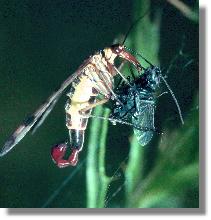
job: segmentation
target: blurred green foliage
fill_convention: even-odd
[[[189,104],[189,109],[187,114],[185,114],[185,125],[183,126],[178,123],[175,127],[170,128],[166,118],[161,122],[163,134],[146,147],[140,146],[134,136],[130,142],[129,158],[123,170],[124,176],[124,183],[116,188],[110,197],[116,197],[120,190],[125,189],[124,204],[119,203],[116,207],[145,208],[168,208],[191,207],[199,207],[199,189],[198,148],[199,144],[198,133],[199,129],[198,118],[198,97],[196,88],[196,92]],[[150,12],[142,18],[131,31],[125,43],[136,51],[140,51],[149,61],[158,65],[159,55],[162,22],[162,14],[165,9],[154,8],[153,14],[154,18],[150,17]],[[174,56],[169,59],[169,67],[167,64],[167,73],[171,78],[173,74],[183,74],[182,77],[186,80],[193,80],[188,78],[189,76],[184,74],[185,62],[190,62],[191,58],[191,51],[184,51],[186,48],[185,29],[179,38],[182,39],[175,49]],[[134,1],[134,20],[138,18],[150,8],[150,2],[146,0],[138,1]],[[105,208],[109,205],[107,199],[111,200],[108,195],[108,199],[96,197],[96,204],[101,204],[105,201]],[[92,186],[96,191],[101,190],[102,184],[99,186],[94,185],[87,179],[88,186]],[[170,16],[174,17],[175,9],[167,9]],[[165,105],[165,110],[173,103]],[[151,147],[157,149],[150,152]],[[169,54],[160,54],[161,57]],[[193,74],[199,74],[196,70]],[[93,137],[91,129],[90,137]],[[164,110],[161,105],[160,111]],[[87,193],[91,192],[88,187]],[[96,154],[92,157],[96,159]],[[175,22],[169,25],[175,25]],[[96,145],[90,145],[91,148]],[[150,167],[146,166],[151,163]],[[128,71],[125,67],[124,71]],[[151,153],[155,155],[147,155]],[[87,169],[91,169],[88,165]],[[112,207],[112,203],[108,207]],[[171,97],[166,98],[171,100]],[[105,155],[98,155],[101,156],[105,157]],[[197,60],[197,53],[195,55]],[[91,194],[93,196],[98,194]],[[96,126],[94,123],[92,126]],[[94,207],[100,207],[97,205]]]
[[[121,0],[113,1],[56,1],[26,0],[19,2],[5,0],[0,2],[0,27],[1,31],[0,40],[0,77],[1,99],[0,118],[1,144],[28,113],[33,112],[70,73],[74,72],[84,59],[100,48],[111,45],[114,39],[120,39],[137,19],[147,11],[146,15],[132,28],[125,43],[129,47],[141,53],[152,63],[160,66],[179,102],[185,121],[185,126],[181,125],[175,104],[170,95],[164,95],[158,99],[155,117],[156,127],[164,134],[155,136],[149,145],[144,147],[138,145],[131,128],[123,125],[113,126],[106,121],[95,119],[90,119],[86,134],[86,138],[83,151],[81,152],[79,166],[60,170],[52,162],[50,156],[50,147],[56,143],[66,139],[68,134],[65,126],[64,105],[66,97],[62,98],[50,116],[35,135],[26,137],[8,156],[0,159],[0,207],[115,207],[158,208],[199,207],[199,159],[198,74],[198,0],[183,1],[194,16],[188,17],[173,5],[166,1],[144,0],[125,1]],[[99,107],[92,114],[108,116],[109,112],[105,107]],[[122,73],[130,74],[126,66]],[[165,85],[161,87],[161,91],[166,91]],[[166,70],[174,59],[169,71]],[[143,62],[144,67],[148,65]]]

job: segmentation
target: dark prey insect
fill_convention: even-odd
[[[119,100],[124,104],[120,105],[117,101],[110,116],[111,118],[121,120],[131,122],[134,129],[134,132],[137,138],[139,143],[144,147],[151,139],[155,130],[154,121],[154,115],[156,104],[155,105],[156,98],[154,94],[160,82],[160,69],[157,67],[150,67],[145,70],[143,74],[133,80],[130,85],[126,84],[119,87],[116,91],[117,96]]]
[[[141,65],[133,55],[127,51],[124,45],[114,45],[97,52],[86,60],[84,62],[75,73],[70,76],[63,82],[58,90],[52,94],[44,104],[40,106],[34,114],[29,117],[20,125],[6,142],[0,154],[1,157],[8,153],[29,131],[35,132],[37,128],[41,125],[53,108],[65,89],[70,85],[70,90],[68,94],[69,98],[65,107],[66,115],[66,125],[69,131],[69,135],[70,141],[68,142],[55,145],[52,149],[51,154],[53,161],[60,167],[65,167],[71,165],[73,166],[77,164],[78,158],[78,153],[82,150],[84,139],[84,134],[87,124],[89,116],[93,107],[100,105],[108,101],[110,98],[118,100],[113,91],[114,84],[113,77],[117,74],[124,78],[124,77],[114,65],[115,58],[119,57],[128,62],[134,65],[137,71],[141,71]],[[64,159],[65,153],[68,146],[70,147],[72,151],[68,159]]]
[[[124,82],[117,88],[115,92],[119,101],[124,104],[119,104],[117,100],[115,103],[109,120],[115,122],[127,124],[133,126],[135,134],[137,138],[139,143],[143,146],[147,145],[152,138],[153,137],[153,133],[157,131],[154,124],[154,116],[156,105],[157,96],[156,92],[162,80],[164,82],[172,96],[177,106],[179,114],[182,124],[184,123],[179,105],[175,96],[164,77],[162,76],[160,68],[151,64],[151,63],[144,58],[150,65],[148,68],[144,69],[143,73],[131,81]]]

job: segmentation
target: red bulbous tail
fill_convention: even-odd
[[[58,144],[53,147],[52,147],[51,151],[51,155],[52,159],[56,165],[60,168],[64,168],[68,166],[76,166],[76,165],[78,161],[78,156],[79,150],[75,149],[73,149],[71,154],[68,159],[63,159],[63,158],[65,155],[67,148],[68,147],[66,143],[60,143],[62,144]]]

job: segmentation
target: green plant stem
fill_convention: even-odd
[[[198,13],[197,13],[189,7],[184,3],[182,1],[176,0],[167,0],[167,1],[180,11],[181,11],[182,14],[189,19],[195,22],[198,22]]]
[[[97,118],[94,118],[91,123],[91,126],[88,146],[87,159],[87,170],[86,174],[87,180],[87,208],[103,208],[104,206],[107,189],[111,179],[106,176],[105,167],[105,157],[106,145],[106,141],[108,126],[108,120],[101,120]],[[103,106],[99,106],[94,110],[94,115],[99,116],[108,117],[110,110],[108,109],[103,110]]]
[[[106,140],[108,128],[108,120],[105,120],[103,124],[102,122],[102,128],[100,141],[99,156],[99,172],[100,184],[99,199],[99,207],[101,208],[105,206],[105,199],[108,186],[111,180],[112,179],[106,176],[105,163],[106,144]],[[110,112],[110,110],[109,109],[105,109],[103,117],[108,117]]]
[[[97,196],[99,187],[99,183],[97,167],[97,151],[99,146],[98,143],[100,127],[102,122],[96,118],[93,118],[91,124],[88,147],[87,158],[87,168],[86,172],[87,186],[87,207],[90,208],[95,208],[97,205]],[[98,116],[102,115],[103,110],[101,106],[100,106],[96,108],[95,109],[94,114]]]
[[[149,13],[144,16],[144,18],[139,21],[130,36],[128,40],[129,42],[133,42],[131,46],[137,51],[140,51],[142,55],[153,63],[158,65],[158,58],[157,56],[159,48],[159,23],[160,21],[159,16],[157,16],[156,23],[152,22],[149,17]],[[133,193],[138,185],[142,182],[143,177],[144,155],[144,149],[147,148],[140,145],[134,135],[133,138],[130,145],[131,145],[130,149],[128,165],[125,174],[125,179],[126,183],[125,186],[126,196],[126,200],[127,207],[132,207],[133,202]],[[149,9],[150,5],[148,0],[136,0],[134,4],[134,20],[135,20],[142,16]],[[143,65],[146,66],[142,59]]]
[[[130,199],[130,196],[139,182],[141,181],[142,177],[142,169],[141,165],[143,165],[142,161],[143,161],[144,148],[143,147],[139,145],[135,136],[136,135],[134,135],[132,140],[130,149],[128,165],[125,172],[126,184],[125,183],[126,198]],[[129,201],[126,202],[129,203]]]

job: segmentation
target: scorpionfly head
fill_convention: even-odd
[[[123,45],[119,44],[115,44],[110,47],[110,48],[112,52],[112,54],[116,54],[115,55],[124,59],[128,61],[134,65],[138,71],[141,71],[142,68],[140,63],[139,62],[132,54],[127,51],[126,52],[126,47]]]

